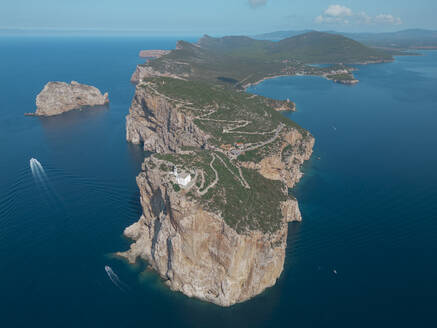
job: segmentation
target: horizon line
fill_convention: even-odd
[[[253,33],[237,33],[209,32],[200,32],[191,30],[183,31],[166,30],[136,29],[92,28],[65,28],[43,27],[34,28],[34,27],[0,27],[0,34],[5,32],[16,33],[43,33],[47,34],[54,33],[64,34],[73,33],[85,33],[90,32],[100,34],[112,34],[110,33],[118,34],[122,33],[127,34],[139,34],[151,36],[159,34],[165,34],[169,36],[195,36],[207,34],[231,35],[253,35],[253,36],[273,33],[294,31],[295,32],[312,31],[342,33],[352,33],[350,34],[359,33],[375,34],[384,33],[394,33],[413,30],[419,30],[437,32],[437,30],[417,27],[411,28],[401,29],[389,32],[385,31],[378,32],[358,31],[350,32],[346,31],[334,30],[310,29],[284,29],[267,32]]]

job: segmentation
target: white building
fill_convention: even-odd
[[[191,180],[191,178],[190,174],[185,172],[181,173],[178,173],[176,167],[173,172],[176,178],[176,182],[183,187],[186,187]]]

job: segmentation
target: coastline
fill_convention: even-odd
[[[324,74],[282,74],[271,76],[267,76],[257,81],[245,84],[242,87],[246,92],[248,88],[257,85],[267,80],[282,77],[288,77],[309,76],[320,77],[332,82],[341,84],[346,85],[354,85],[360,82],[356,79],[354,79],[349,82],[349,80],[338,80],[332,79],[328,77],[329,73]],[[395,55],[392,60],[386,60],[368,61],[350,64],[348,64],[351,70],[351,72],[360,70],[352,66],[356,65],[360,66],[377,64],[381,64],[392,63],[396,61],[396,56],[413,56],[416,54],[406,54],[404,55]],[[428,49],[431,50],[437,50],[437,46],[436,49]],[[319,65],[324,65],[323,63]]]
[[[328,78],[326,75],[308,74],[292,74],[294,75],[288,74],[284,74],[280,75],[277,75],[273,76],[265,77],[255,82],[246,84],[242,87],[246,93],[248,88],[258,85],[265,81],[272,79],[283,77],[301,77],[305,76],[314,77],[319,77],[324,79],[328,81],[331,81],[335,83],[346,85],[354,85],[360,82],[358,81],[360,80],[351,80],[355,82],[351,82],[353,83],[342,82],[342,80],[336,80]],[[366,65],[368,64],[364,64],[362,65]]]
[[[147,261],[172,290],[181,292],[186,295],[223,306],[229,306],[249,300],[275,284],[283,269],[289,222],[302,220],[297,199],[282,200],[279,192],[275,192],[274,201],[282,201],[279,228],[276,221],[264,219],[271,231],[260,225],[244,226],[257,218],[256,212],[241,216],[234,222],[225,207],[209,208],[209,200],[217,196],[214,188],[221,178],[215,167],[221,162],[225,165],[220,172],[234,176],[228,180],[260,194],[261,189],[252,181],[252,185],[244,179],[251,174],[258,174],[267,180],[280,182],[284,192],[295,186],[303,176],[301,169],[304,162],[311,159],[315,140],[309,132],[290,120],[289,130],[282,132],[275,116],[264,113],[262,123],[254,120],[258,114],[252,113],[246,118],[245,104],[251,104],[244,99],[240,99],[237,108],[242,109],[237,121],[232,115],[232,111],[226,112],[227,117],[208,118],[220,110],[220,103],[225,99],[235,99],[232,94],[226,96],[217,90],[204,90],[204,86],[198,85],[204,76],[194,75],[190,81],[190,70],[177,66],[184,61],[165,60],[138,65],[131,81],[143,81],[137,87],[127,120],[127,141],[143,145],[144,149],[155,153],[143,165],[137,180],[141,195],[142,214],[138,222],[126,228],[124,234],[132,240],[129,250],[119,253],[133,263],[139,258]],[[250,95],[247,89],[268,80],[288,76],[315,76],[337,83],[350,85],[358,83],[352,73],[356,68],[339,64],[325,69],[309,69],[304,65],[295,65],[289,74],[274,74],[265,76],[254,82],[234,85]],[[195,181],[187,196],[169,175],[172,167],[189,173],[194,179],[202,177],[202,181]],[[209,155],[214,138],[233,155],[225,158],[236,162],[227,164],[213,153]],[[247,136],[254,135],[262,136],[274,132],[275,136],[258,146],[253,149],[245,145],[252,145]],[[192,166],[201,155],[202,150],[208,159],[198,165],[216,174],[214,178],[197,166]],[[231,128],[219,129],[215,136],[210,136],[209,121],[215,121],[214,126],[226,124]],[[203,89],[213,103],[197,103],[196,93],[202,93]],[[252,245],[259,245],[249,256],[231,252],[234,247],[245,250],[254,249]],[[247,157],[246,153],[267,145],[270,151]],[[275,127],[265,132],[259,128],[268,124],[264,117],[271,117]],[[195,196],[203,196],[204,182],[209,180],[206,191],[213,190],[209,198],[203,199]],[[363,65],[392,62],[393,60],[366,61],[354,65]],[[220,197],[227,203],[228,189],[219,189]],[[240,136],[226,139],[221,137],[233,131]],[[208,240],[206,246],[200,247],[199,234]],[[237,130],[250,125],[256,126],[258,130]],[[247,198],[244,190],[237,194],[240,200]],[[191,50],[190,45],[178,44],[177,50],[181,51],[184,46]],[[218,240],[228,240],[210,250],[210,245],[216,245]],[[280,146],[271,147],[280,134]],[[180,154],[190,157],[188,165]],[[183,147],[200,148],[186,152]],[[215,102],[214,95],[217,91],[221,96]],[[140,67],[144,72],[144,79],[140,78]],[[219,229],[215,226],[218,220],[223,227]],[[229,193],[239,190],[231,186]],[[153,203],[157,201],[161,204],[158,209]],[[200,253],[202,261],[193,254]],[[181,75],[188,78],[181,81]],[[241,169],[250,171],[243,174]],[[240,286],[250,286],[249,290]],[[222,266],[224,271],[216,270]]]

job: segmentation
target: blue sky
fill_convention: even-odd
[[[256,0],[158,0],[154,1],[144,0],[1,0],[0,9],[0,29],[49,30],[78,30],[139,32],[144,34],[193,35],[208,33],[213,35],[232,34],[253,34],[278,30],[293,30],[308,29],[350,31],[391,31],[412,28],[425,28],[437,30],[437,0]]]

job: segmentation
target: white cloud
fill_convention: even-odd
[[[320,24],[325,23],[331,24],[334,23],[341,23],[345,24],[349,22],[348,16],[349,17],[353,16],[353,11],[349,8],[344,6],[338,5],[330,5],[323,13],[323,14],[316,17],[315,21]]]
[[[344,6],[338,5],[331,5],[324,11],[324,15],[326,16],[333,17],[343,17],[352,16],[352,10],[349,8]]]
[[[402,24],[402,20],[398,17],[394,17],[393,15],[389,14],[381,14],[374,17],[369,16],[366,12],[359,12],[355,13],[352,9],[341,5],[335,4],[336,5],[331,5],[320,15],[315,18],[315,22],[318,24],[345,24],[343,25],[352,24],[385,24],[398,25]]]
[[[255,8],[266,5],[267,4],[267,0],[248,0],[249,5],[253,8]]]

